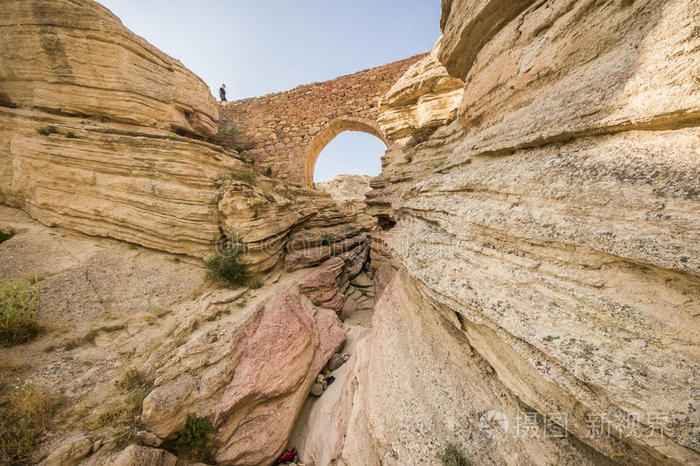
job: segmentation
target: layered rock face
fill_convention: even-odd
[[[355,405],[335,418],[348,425],[347,436],[332,456],[338,464],[390,464],[431,463],[447,442],[454,442],[477,464],[691,464],[698,461],[696,378],[700,363],[698,314],[700,298],[700,198],[697,191],[700,178],[700,94],[697,87],[700,8],[693,2],[510,2],[447,2],[443,11],[444,37],[439,57],[451,75],[466,82],[457,121],[439,129],[424,143],[410,136],[395,142],[385,157],[383,175],[374,182],[368,203],[385,230],[374,251],[399,269],[376,306],[373,333],[361,347],[353,381],[346,388]]]
[[[454,112],[461,102],[464,83],[459,79],[450,76],[445,68],[438,60],[442,40],[440,40],[429,54],[413,65],[409,69],[392,87],[380,102],[381,111],[378,121],[384,134],[390,139],[395,140],[412,134],[419,130],[433,128],[443,125],[454,116]]]
[[[126,29],[119,19],[102,6],[90,0],[69,1],[7,0],[0,12],[0,105],[28,107],[48,112],[82,117],[91,116],[107,120],[171,130],[179,130],[202,135],[213,135],[217,130],[218,108],[205,83],[181,64]]]
[[[316,189],[329,193],[334,200],[340,204],[357,201],[364,202],[365,195],[370,189],[369,185],[371,177],[364,175],[338,175],[329,181],[315,183]]]
[[[244,257],[252,275],[288,264],[290,269],[316,265],[332,255],[343,255],[350,263],[366,256],[365,240],[357,229],[336,230],[353,218],[340,213],[329,199],[272,181],[238,159],[238,155],[199,139],[217,131],[218,108],[203,81],[181,65],[123,27],[115,16],[95,2],[6,1],[0,15],[2,34],[0,72],[0,202],[21,208],[46,225],[61,226],[92,235],[106,236],[160,250],[202,258],[212,255],[221,235],[243,243]],[[304,231],[315,243],[289,249],[290,258],[283,260],[290,235]],[[337,243],[352,247],[320,251],[324,234]],[[200,138],[182,137],[172,131]]]
[[[21,208],[45,224],[61,226],[93,235],[106,236],[139,244],[156,249],[198,257],[209,255],[219,234],[216,178],[228,172],[244,170],[244,164],[214,145],[178,137],[164,131],[113,123],[109,124],[53,115],[31,110],[0,108],[0,202]],[[37,131],[52,127],[57,133],[42,135]]]
[[[171,131],[203,136],[214,134],[219,111],[205,84],[187,69],[123,27],[120,21],[106,9],[92,1],[7,1],[0,12],[0,145],[0,202],[21,208],[46,224],[63,226],[93,235],[107,236],[166,251],[201,257],[208,255],[219,234],[215,177],[244,168],[244,164],[214,145],[178,136]]]

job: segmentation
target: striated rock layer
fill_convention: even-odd
[[[700,461],[696,378],[700,367],[700,248],[700,148],[699,35],[700,7],[692,1],[585,2],[465,2],[443,1],[444,36],[439,57],[450,73],[466,82],[456,122],[439,128],[425,143],[409,136],[394,143],[383,160],[383,174],[373,181],[367,203],[384,231],[373,239],[373,256],[399,269],[376,306],[372,333],[359,347],[352,381],[345,389],[352,402],[331,420],[349,426],[340,447],[322,453],[338,464],[430,464],[450,441],[476,464],[693,464]],[[563,436],[547,436],[552,427]]]
[[[328,198],[275,182],[239,160],[238,155],[201,140],[217,130],[218,108],[204,83],[184,67],[123,27],[118,19],[95,1],[31,1],[5,1],[0,16],[0,71],[0,203],[21,208],[46,225],[65,227],[92,235],[106,236],[164,251],[201,258],[212,255],[221,237],[242,243],[243,259],[252,275],[285,266],[290,270],[316,265],[334,255],[341,255],[353,267],[367,256],[366,240],[358,229],[346,227],[354,213],[342,213]],[[286,248],[290,236],[303,233],[312,240],[309,244]],[[326,235],[333,244],[333,248],[321,244]]]
[[[93,235],[107,236],[165,251],[201,257],[209,254],[218,236],[217,188],[213,180],[224,173],[243,169],[244,164],[211,144],[174,136],[163,131],[113,123],[108,124],[44,114],[29,110],[0,108],[0,202],[21,208],[45,224],[62,226]],[[40,135],[38,130],[50,126],[56,129],[56,134]]]
[[[445,68],[438,60],[442,40],[439,40],[431,52],[409,68],[405,74],[396,82],[385,96],[380,101],[381,112],[378,119],[379,124],[386,137],[393,140],[410,135],[418,130],[438,127],[453,119],[454,113],[461,102],[464,84],[461,80],[450,76]]]
[[[218,108],[206,84],[178,61],[165,54],[125,28],[119,19],[102,6],[91,0],[6,0],[0,10],[0,105],[28,107],[54,113],[84,117],[92,116],[107,120],[172,130],[180,130],[205,136],[217,133]]]

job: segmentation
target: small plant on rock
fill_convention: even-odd
[[[66,138],[77,138],[77,137],[73,131],[68,131],[65,135]]]
[[[230,150],[235,150],[237,141],[236,140],[239,133],[239,123],[230,119],[225,118],[219,121],[219,128],[217,134],[209,138],[209,142],[219,145]]]
[[[437,454],[438,459],[440,460],[443,466],[471,466],[472,464],[458,448],[452,443],[448,443],[444,450],[440,453]]]
[[[16,233],[14,230],[10,229],[6,231],[0,229],[0,243],[4,243],[3,242],[8,240],[13,237]]]
[[[190,414],[187,419],[185,426],[173,444],[172,449],[178,457],[196,461],[210,461],[212,456],[211,447],[211,441],[210,436],[215,430],[211,422],[208,418],[200,418],[194,414]]]
[[[24,343],[34,338],[42,331],[36,320],[36,315],[39,305],[39,291],[38,286],[24,279],[18,279],[3,282],[0,286],[0,346],[9,346]]]
[[[24,457],[34,450],[35,442],[44,431],[53,413],[55,406],[55,402],[41,387],[27,383],[15,386],[12,394],[0,400],[0,462],[7,460],[9,464],[25,464]]]
[[[151,315],[156,318],[160,318],[169,312],[165,309],[161,307],[157,307],[152,305],[152,301],[150,295],[147,299],[147,312]]]
[[[332,237],[331,236],[327,234],[323,234],[322,237],[321,245],[324,246],[329,246],[329,247],[333,246],[334,242]]]
[[[46,125],[48,126],[44,126],[37,129],[37,132],[42,135],[47,136],[51,134],[55,134],[59,132],[57,128],[55,126],[51,125]]]
[[[245,182],[249,184],[254,185],[256,181],[255,173],[251,170],[249,171],[235,172],[230,175],[230,179]]]
[[[213,281],[221,282],[230,287],[237,287],[245,284],[245,275],[247,271],[246,265],[241,262],[239,257],[242,247],[235,241],[225,241],[226,246],[220,250],[212,257],[205,262],[207,270],[206,278]]]
[[[263,287],[264,283],[262,280],[258,279],[250,283],[249,286],[250,289],[259,289]]]
[[[230,180],[235,181],[239,181],[247,183],[251,185],[256,185],[256,176],[253,170],[249,170],[231,173],[227,175],[221,175],[214,179],[214,185],[219,189],[225,182]]]
[[[140,417],[142,409],[143,401],[153,387],[151,382],[146,378],[144,374],[136,369],[131,368],[120,373],[120,377],[115,382],[115,387],[120,394],[120,397],[114,397],[111,402],[103,406],[96,419],[92,420],[91,428],[97,428],[112,425],[125,425],[141,428]],[[122,438],[120,442],[127,440],[126,438]]]

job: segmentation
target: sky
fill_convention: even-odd
[[[228,101],[294,88],[301,84],[321,81],[399,60],[430,50],[439,37],[440,0],[198,0],[97,0],[122,20],[125,26],[171,56],[179,60],[208,84],[216,98],[221,84],[226,83]],[[385,149],[381,141],[365,133],[345,132],[336,137],[318,157],[314,181],[323,181],[341,173],[379,174],[379,160]]]

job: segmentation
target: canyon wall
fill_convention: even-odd
[[[215,134],[217,130],[218,109],[206,84],[178,61],[165,54],[125,28],[117,17],[100,5],[88,0],[43,2],[37,1],[7,0],[0,11],[0,55],[3,61],[0,70],[0,105],[27,107],[54,114],[97,117],[104,121],[113,121],[205,135]]]
[[[48,2],[11,0],[4,3],[0,13],[0,141],[0,202],[22,208],[45,224],[62,226],[94,235],[107,236],[162,250],[201,257],[209,253],[219,235],[216,188],[213,180],[224,173],[243,169],[246,165],[212,144],[179,136],[175,133],[207,136],[217,131],[218,108],[206,85],[186,68],[123,27],[120,21],[105,8],[89,0]]]
[[[124,28],[119,19],[97,3],[88,0],[47,2],[10,0],[0,10],[0,64],[0,203],[21,208],[44,224],[69,228],[91,235],[110,237],[163,251],[202,258],[212,255],[221,237],[241,243],[251,275],[283,266],[290,270],[319,263],[333,255],[342,255],[355,267],[366,251],[364,236],[355,228],[345,228],[352,217],[343,216],[328,197],[276,182],[242,161],[239,154],[207,141],[218,129],[218,107],[205,84],[184,66]],[[286,245],[292,234],[303,234],[305,242]],[[321,244],[326,236],[334,240],[333,248]]]
[[[252,274],[282,269],[289,273],[266,276],[278,285],[256,292],[211,290],[198,298],[172,297],[172,331],[123,353],[152,378],[154,390],[145,398],[141,420],[157,442],[172,440],[192,412],[210,418],[216,428],[213,454],[221,464],[269,464],[284,448],[291,431],[299,430],[302,461],[320,464],[438,464],[438,455],[451,443],[475,464],[693,464],[699,462],[697,376],[700,366],[700,128],[700,5],[690,0],[578,1],[443,0],[443,38],[430,54],[283,93],[223,105],[223,115],[240,121],[241,155],[206,141],[215,131],[218,109],[203,82],[179,64],[128,31],[105,8],[86,0],[48,2],[8,0],[0,13],[0,203],[20,208],[42,223],[199,258],[213,254],[221,240],[241,243]],[[371,237],[373,269],[351,288],[349,283],[365,269],[370,241],[363,213],[342,211],[328,195],[307,190],[316,156],[331,138],[347,128],[371,132],[388,144],[381,175],[371,181],[365,204],[377,222]],[[345,314],[345,296],[373,287],[371,275],[379,293],[371,328],[354,347],[342,379],[338,376],[334,409],[309,416],[317,425],[294,427],[314,378],[345,339],[337,313]],[[107,447],[93,457],[94,464],[114,464]],[[147,323],[131,323],[140,332],[149,332]]]
[[[697,375],[699,369],[700,255],[700,93],[697,78],[700,72],[700,5],[689,1],[634,1],[466,2],[443,0],[443,42],[434,53],[452,77],[465,83],[460,103],[445,94],[444,105],[459,107],[454,121],[419,140],[413,134],[396,140],[383,159],[383,174],[373,182],[367,203],[383,228],[373,243],[373,264],[384,262],[377,280],[383,291],[375,310],[372,333],[359,345],[352,374],[343,385],[345,399],[327,422],[344,425],[345,436],[329,450],[314,454],[338,464],[431,464],[448,443],[454,443],[474,464],[693,464],[700,461],[698,438]],[[385,132],[401,126],[400,104],[380,117]],[[424,79],[406,74],[404,88],[421,87]],[[410,102],[404,110],[408,120],[417,112]],[[426,86],[425,95],[440,99],[439,93]]]

